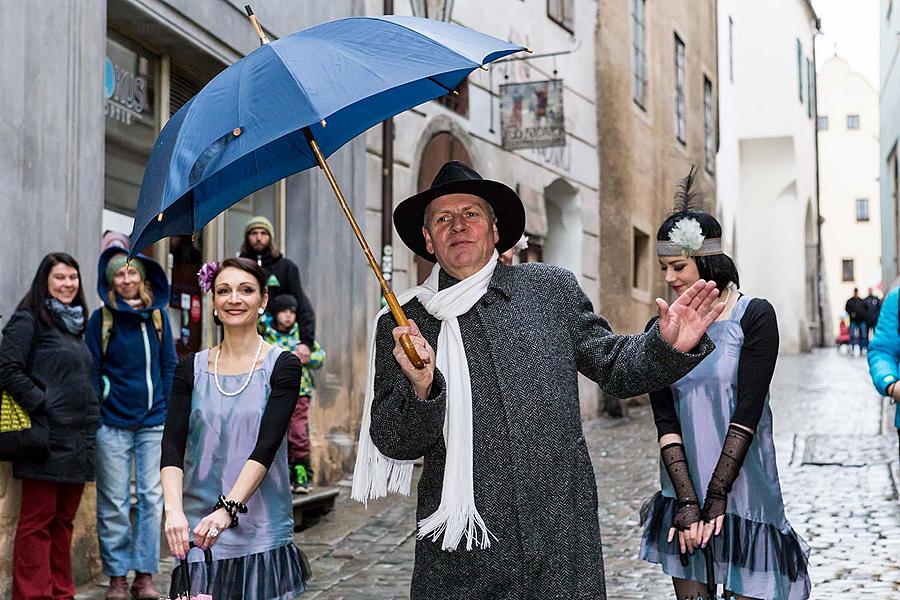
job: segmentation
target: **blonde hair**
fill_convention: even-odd
[[[153,296],[151,288],[147,285],[145,280],[141,277],[140,286],[138,292],[138,296],[141,300],[145,308],[149,308],[153,303]],[[107,295],[110,305],[114,307],[117,306],[117,298],[118,294],[115,291],[115,285],[109,288]]]

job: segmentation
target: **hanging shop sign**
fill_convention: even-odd
[[[563,89],[562,80],[546,80],[546,81],[506,84],[500,86],[500,101],[502,144],[504,149],[540,148],[566,145],[565,124],[563,108]]]

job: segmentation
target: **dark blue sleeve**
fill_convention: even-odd
[[[102,318],[101,309],[97,309],[92,313],[87,326],[84,339],[92,356],[92,382],[96,396],[100,399],[103,389],[101,377],[103,368],[102,343]]]
[[[176,352],[174,340],[169,321],[167,310],[162,309],[162,317],[163,327],[160,354],[160,361],[161,375],[163,383],[164,397],[167,401],[171,398],[175,371],[178,364],[178,357]]]

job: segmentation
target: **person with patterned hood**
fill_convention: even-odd
[[[124,248],[113,246],[101,253],[98,264],[97,292],[104,305],[92,313],[84,336],[93,358],[92,380],[101,404],[101,419],[97,437],[97,529],[102,566],[110,580],[106,600],[155,600],[161,596],[151,581],[159,566],[162,501],[159,465],[164,422],[178,359],[166,309],[169,297],[169,287],[164,270],[156,261],[142,255],[129,261]],[[131,514],[132,463],[136,466],[134,521]],[[131,570],[136,573],[130,591],[126,579]]]
[[[522,238],[526,214],[517,193],[502,183],[486,180],[467,165],[454,161],[444,164],[429,189],[403,201],[394,211],[394,225],[405,244],[418,255],[436,264],[426,282],[398,296],[410,320],[409,327],[399,327],[385,311],[377,317],[352,495],[362,502],[394,492],[409,494],[413,462],[425,457],[417,495],[417,542],[410,596],[416,600],[452,598],[506,600],[525,598],[606,599],[599,524],[596,482],[581,422],[577,373],[587,375],[612,394],[628,397],[657,389],[678,380],[714,349],[704,332],[721,312],[714,283],[699,281],[671,306],[658,299],[660,321],[647,334],[614,336],[604,318],[597,316],[573,273],[544,263],[503,266],[498,257]],[[402,334],[409,334],[426,367],[416,370],[397,341]]]

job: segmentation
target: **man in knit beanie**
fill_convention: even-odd
[[[278,250],[274,240],[274,228],[270,220],[264,216],[253,216],[246,224],[244,241],[239,256],[256,261],[266,271],[268,278],[267,285],[269,297],[273,299],[281,294],[291,294],[298,300],[297,321],[300,331],[300,345],[297,350],[302,363],[307,365],[314,345],[315,335],[315,313],[308,298],[303,289],[298,267],[294,262],[281,254]]]

